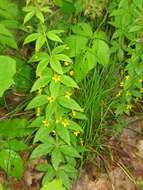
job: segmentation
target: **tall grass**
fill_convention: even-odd
[[[90,72],[88,76],[81,82],[80,87],[80,91],[78,95],[79,100],[80,104],[84,106],[85,113],[87,117],[87,120],[81,122],[82,128],[83,126],[84,132],[83,137],[85,146],[90,147],[95,147],[97,152],[102,149],[102,145],[104,141],[104,134],[105,124],[108,128],[106,121],[106,120],[110,119],[108,118],[108,114],[111,107],[114,102],[114,96],[116,88],[116,84],[118,81],[118,74],[119,68],[116,64],[112,64],[107,68],[101,69],[101,67],[99,66],[95,68],[92,72]]]

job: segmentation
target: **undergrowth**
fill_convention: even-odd
[[[92,156],[93,149],[96,157],[101,152],[106,141],[106,135],[111,136],[113,133],[121,131],[124,125],[124,117],[137,114],[138,110],[142,110],[143,77],[142,52],[143,43],[142,36],[142,20],[143,0],[137,0],[52,0],[28,0],[24,1],[8,0],[0,0],[0,101],[1,108],[5,111],[0,120],[0,168],[5,171],[8,176],[12,176],[20,180],[24,172],[24,163],[21,152],[29,152],[29,161],[43,159],[43,163],[37,166],[37,170],[44,173],[44,177],[41,180],[41,190],[45,190],[54,189],[59,190],[70,189],[75,180],[78,175],[78,169],[85,159]]]

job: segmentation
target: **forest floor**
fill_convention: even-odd
[[[81,174],[79,178],[75,183],[72,190],[142,190],[143,188],[143,120],[133,119],[133,121],[131,120],[130,124],[123,129],[122,133],[114,136],[108,139],[108,140],[104,146],[104,152],[95,159],[89,161],[85,161]],[[44,158],[30,163],[28,162],[29,153],[25,152],[21,155],[25,163],[25,172],[23,178],[19,181],[18,181],[11,177],[7,177],[3,171],[0,171],[0,183],[8,187],[9,186],[8,190],[40,190],[40,183],[44,173],[37,172],[35,168],[38,163],[44,162]],[[1,117],[4,113],[4,110],[0,110]]]

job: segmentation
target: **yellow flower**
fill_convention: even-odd
[[[77,136],[81,133],[78,131],[73,133],[75,134],[73,135]]]
[[[128,111],[129,109],[130,111],[133,107],[133,105],[129,104],[127,106]]]
[[[140,79],[139,82],[142,83],[143,81],[143,79]]]
[[[128,75],[124,77],[126,78],[124,79],[129,80],[130,78],[130,76]]]
[[[75,117],[76,116],[76,112],[74,111],[72,111],[72,116]]]
[[[66,129],[69,124],[68,120],[66,119],[65,118],[62,122],[62,124],[63,124]]]
[[[42,122],[45,127],[47,127],[49,124],[48,120],[43,120]]]
[[[124,86],[124,82],[120,82],[120,86],[123,87]]]
[[[54,101],[54,98],[51,96],[48,96],[48,100],[50,104],[51,103]]]
[[[64,66],[69,66],[70,64],[70,62],[65,61],[64,64]]]
[[[38,93],[36,94],[41,95],[42,91],[41,87],[40,89],[39,87],[38,92]]]
[[[52,77],[52,80],[56,81],[55,82],[55,83],[61,80],[61,76],[56,74]]]
[[[143,93],[143,88],[141,88],[140,91],[140,93]]]
[[[66,92],[65,97],[65,98],[70,99],[70,96],[73,94],[70,92]]]
[[[69,72],[70,76],[74,76],[74,71],[72,70]]]
[[[39,117],[41,113],[41,110],[39,106],[36,110],[36,116]]]
[[[121,92],[121,91],[117,93],[119,94],[116,94],[116,97],[120,97],[121,96]]]

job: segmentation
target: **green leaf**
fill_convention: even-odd
[[[0,137],[8,137],[13,138],[18,137],[22,137],[30,135],[33,131],[33,129],[30,129],[27,127],[29,123],[28,122],[26,119],[12,119],[8,120],[2,121],[0,123]]]
[[[52,151],[51,160],[52,164],[55,170],[57,170],[59,166],[60,162],[61,163],[63,159],[63,157],[59,149],[60,148],[56,148]]]
[[[47,103],[48,103],[48,99],[46,95],[40,95],[34,98],[33,99],[28,105],[26,108],[26,110],[41,106]]]
[[[77,84],[71,77],[66,75],[62,75],[61,78],[61,82],[65,85],[69,87],[78,88],[79,88]]]
[[[24,45],[34,41],[38,39],[38,37],[42,34],[37,33],[33,33],[33,34],[28,35],[24,41]]]
[[[44,184],[48,182],[49,181],[54,180],[52,179],[56,176],[56,172],[54,168],[50,165],[49,164],[47,171],[48,171],[45,175],[42,181],[42,184]]]
[[[84,79],[91,70],[96,67],[97,61],[97,57],[93,49],[91,48],[87,48],[87,49],[83,54],[79,55],[76,59],[76,63],[74,65],[75,77],[78,82]]]
[[[0,24],[0,34],[6,35],[6,36],[14,38],[13,37],[13,36],[11,32],[2,24]]]
[[[15,75],[16,71],[16,64],[15,60],[7,56],[0,56],[0,98],[3,95],[4,91],[8,89],[13,83],[13,76]]]
[[[22,151],[28,149],[28,146],[22,141],[20,141],[16,139],[12,139],[10,140],[4,141],[4,143],[2,143],[2,145],[4,148],[16,151]]]
[[[66,48],[67,50],[67,46],[65,45],[61,45],[56,47],[52,50],[52,55],[62,53]]]
[[[53,144],[49,144],[46,143],[42,144],[41,144],[34,149],[30,157],[30,159],[40,158],[41,156],[46,155],[51,152],[53,148]]]
[[[71,157],[77,157],[77,158],[81,156],[79,154],[72,146],[66,145],[61,145],[60,148],[61,152],[65,155]]]
[[[62,181],[57,179],[55,179],[51,182],[47,181],[48,182],[45,182],[44,186],[40,189],[42,190],[65,190],[65,189],[62,184]]]
[[[53,102],[48,104],[46,108],[46,119],[51,120],[52,118],[53,113],[55,112],[57,107],[57,103],[55,101]]]
[[[50,125],[46,127],[44,126],[42,126],[37,132],[34,139],[33,143],[35,143],[39,141],[43,142],[44,143],[50,144],[54,144],[54,140],[53,137],[50,137],[49,134],[50,133],[54,130],[55,126],[54,128],[54,125]]]
[[[43,24],[44,22],[44,16],[42,12],[37,9],[36,12],[36,16]]]
[[[47,66],[49,62],[49,59],[45,59],[44,61],[44,59],[40,61],[37,67],[36,71],[36,75],[39,76],[40,76],[42,72]]]
[[[40,171],[41,172],[47,172],[49,168],[49,164],[46,162],[42,163],[41,163],[36,166],[36,170]]]
[[[32,87],[31,92],[33,92],[39,89],[44,87],[50,82],[51,78],[50,76],[46,76],[48,77],[44,77],[37,79]]]
[[[70,98],[71,99],[68,99],[64,97],[62,97],[58,98],[58,100],[59,104],[66,108],[78,111],[83,111],[83,110],[76,101]]]
[[[46,39],[44,35],[42,35],[38,37],[36,41],[36,44],[35,49],[37,53],[42,47],[45,43],[46,41]]]
[[[20,179],[22,177],[24,170],[24,165],[22,160],[20,156],[15,152],[11,150],[7,149],[0,151],[0,167],[10,176],[17,177],[15,178]]]
[[[74,131],[76,131],[83,132],[83,130],[80,125],[79,126],[76,122],[72,121],[69,121],[69,127],[68,125],[69,129],[70,129]]]
[[[61,86],[60,83],[55,83],[53,80],[50,84],[49,88],[50,90],[51,96],[55,98],[54,99],[58,97],[60,94],[60,90]]]
[[[55,55],[55,58],[58,60],[72,63],[72,60],[66,55],[62,54],[59,54]]]
[[[62,41],[59,36],[54,32],[56,31],[48,31],[47,34],[48,39],[49,39],[56,42],[62,42]]]
[[[67,129],[61,124],[57,124],[56,131],[60,138],[64,141],[69,145],[70,145],[70,137],[68,129]]]
[[[65,39],[65,43],[68,45],[69,49],[69,50],[66,51],[67,55],[70,57],[74,57],[80,54],[82,51],[83,50],[86,48],[86,44],[88,43],[88,39],[86,37],[78,35],[72,35],[70,36]]]
[[[107,66],[109,64],[110,54],[109,48],[108,44],[104,41],[99,39],[95,39],[93,43],[93,50],[95,50],[99,64],[101,64],[103,66]]]
[[[36,117],[38,118],[34,119],[34,121],[31,121],[33,122],[29,125],[27,126],[30,128],[37,128],[41,127],[42,123],[42,122],[44,119],[44,117],[43,116],[39,116],[41,117]]]
[[[76,34],[87,37],[92,37],[92,33],[93,35],[91,27],[89,24],[85,23],[79,23],[75,25],[72,27],[73,32]]]
[[[50,64],[53,70],[58,73],[61,74],[63,74],[63,70],[59,60],[57,60],[53,55],[50,60]]]
[[[75,8],[73,3],[71,2],[63,1],[63,3],[61,7],[62,12],[67,14],[71,14],[75,12]]]
[[[30,20],[34,15],[34,12],[30,12],[26,14],[24,18],[24,24]]]

